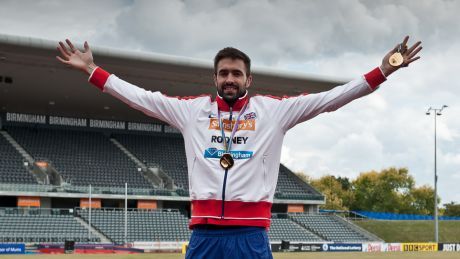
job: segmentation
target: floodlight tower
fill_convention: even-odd
[[[427,110],[426,115],[431,115],[431,111],[433,111],[434,119],[434,210],[435,232],[435,242],[438,243],[438,236],[439,238],[438,231],[438,206],[437,185],[437,151],[436,124],[436,117],[442,115],[442,113],[443,109],[449,107],[446,105],[444,105],[440,108],[433,108],[431,107]]]

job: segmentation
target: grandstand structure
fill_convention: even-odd
[[[0,230],[1,242],[62,242],[67,239],[89,243],[110,242],[116,244],[138,241],[187,241],[191,233],[188,226],[190,214],[189,187],[183,138],[177,130],[128,107],[124,104],[90,86],[82,75],[63,66],[55,60],[55,42],[0,34],[0,169],[0,224],[5,227]],[[269,235],[273,243],[287,240],[301,242],[336,242],[375,241],[380,239],[336,216],[318,214],[318,206],[325,203],[324,196],[299,178],[284,165],[280,165],[278,183],[272,209],[273,217]],[[211,62],[163,55],[93,47],[93,51],[98,64],[125,79],[149,90],[158,90],[170,96],[186,96],[213,93],[212,80],[213,66]],[[327,90],[343,81],[339,80],[255,68],[252,91],[259,94],[290,95]]]

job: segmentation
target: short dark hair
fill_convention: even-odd
[[[248,55],[247,55],[243,52],[235,48],[231,47],[226,47],[218,52],[215,57],[214,60],[214,73],[217,74],[217,68],[219,61],[225,58],[238,59],[242,60],[244,63],[246,67],[246,73],[248,77],[251,73],[250,67],[251,65],[251,61]]]

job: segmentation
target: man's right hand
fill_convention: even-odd
[[[63,42],[59,42],[59,46],[57,46],[58,52],[59,50],[62,56],[55,56],[59,61],[73,68],[81,70],[90,75],[96,67],[97,67],[93,61],[92,52],[87,42],[85,40],[84,47],[84,51],[82,52],[76,48],[74,46],[70,41],[71,40],[66,39],[67,46]]]

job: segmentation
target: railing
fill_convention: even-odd
[[[176,212],[180,213],[184,215],[184,211],[179,209],[168,209],[164,208],[152,209],[147,209],[131,208],[127,208],[126,210],[129,212],[154,212],[152,211],[159,212]],[[124,208],[110,207],[105,207],[101,208],[92,208],[92,211],[113,212],[122,212],[125,210]],[[76,207],[75,210],[77,214],[83,212],[81,211],[87,212],[90,210],[86,208]]]
[[[275,194],[275,198],[279,199],[298,200],[324,200],[324,196],[322,195],[313,194],[307,193],[296,193],[280,192],[276,192]]]
[[[34,184],[20,184],[4,183],[0,183],[0,191],[17,192],[37,192],[70,193],[78,193],[85,194],[89,193],[89,186],[77,186],[66,184],[59,186],[50,185]],[[169,190],[162,189],[144,188],[128,188],[127,192],[129,196],[130,195],[154,195],[169,196],[178,195],[174,192]],[[104,187],[92,186],[92,194],[114,194],[125,195],[125,187]]]
[[[89,194],[89,186],[77,186],[66,183],[60,186],[39,184],[24,184],[0,183],[0,191],[17,192],[35,192],[70,193]],[[176,196],[189,197],[189,191],[185,189],[181,188],[174,190],[147,188],[133,188],[128,185],[128,189],[127,191],[128,195],[141,195]],[[324,200],[324,196],[320,195],[305,193],[293,193],[277,192],[274,197],[278,199],[297,200],[317,200],[321,201]],[[125,187],[106,187],[92,186],[92,194],[125,195]]]
[[[0,191],[24,192],[52,192],[55,187],[55,186],[48,185],[32,184],[20,184],[4,183],[0,183]]]
[[[46,208],[40,208],[20,207],[0,207],[0,215],[73,215],[74,211],[74,209],[68,209]]]

